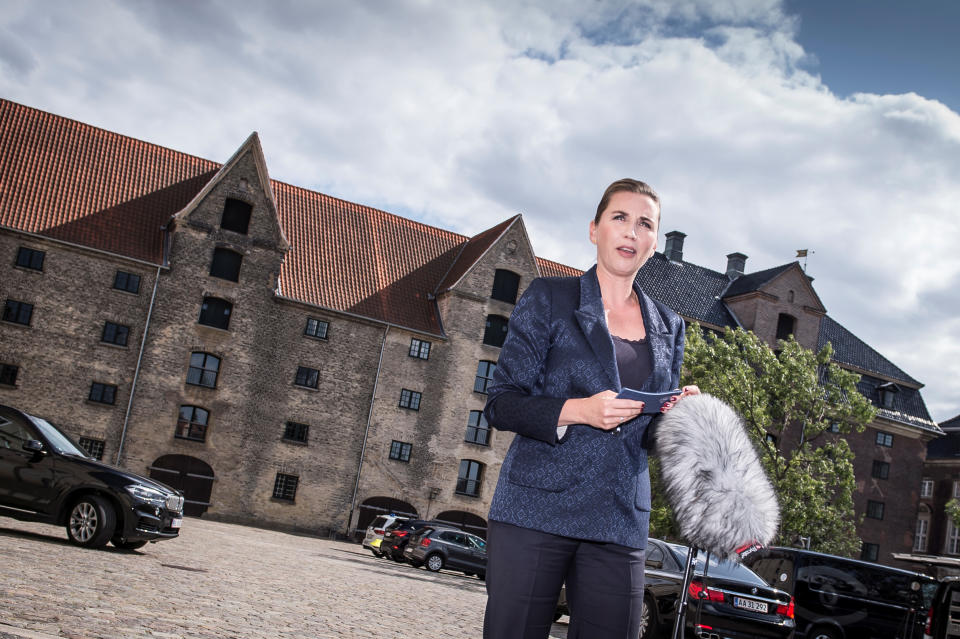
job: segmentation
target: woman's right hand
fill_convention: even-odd
[[[618,399],[615,391],[607,390],[586,398],[575,398],[569,399],[565,402],[561,411],[558,426],[564,426],[574,424],[585,424],[604,430],[611,430],[639,415],[643,410],[644,402],[626,399]]]

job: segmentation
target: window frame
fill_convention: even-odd
[[[960,555],[960,528],[948,516],[947,521],[947,532],[945,540],[945,554],[954,555]]]
[[[412,443],[392,439],[388,456],[389,459],[406,463],[409,463],[412,450]]]
[[[893,446],[893,434],[878,430],[875,440],[876,445],[892,448]]]
[[[458,470],[457,483],[455,489],[456,494],[479,498],[482,492],[482,488],[485,471],[485,464],[477,460],[469,459],[461,459],[460,466]],[[473,468],[477,471],[474,473],[470,472]],[[473,492],[469,491],[472,483]],[[471,475],[476,475],[472,479]],[[464,474],[465,468],[467,472]]]
[[[307,388],[317,390],[319,385],[319,380],[320,370],[306,366],[298,365],[297,371],[295,375],[294,385],[303,388]],[[312,378],[313,384],[310,384],[310,382]]]
[[[872,562],[876,562],[879,557],[879,544],[867,542],[863,542],[861,552],[861,560]]]
[[[472,410],[469,411],[467,428],[464,441],[469,443],[489,447],[490,445],[491,428],[487,422],[482,410]],[[473,422],[475,415],[477,417],[475,425]],[[473,431],[473,437],[471,440],[471,431]],[[484,433],[481,438],[480,433]]]
[[[205,443],[210,424],[210,411],[200,406],[189,404],[182,404],[178,407],[177,422],[174,435],[176,439]],[[184,419],[183,410],[186,408],[192,409],[190,419]],[[203,413],[204,417],[204,422],[196,421],[198,411]],[[194,435],[195,430],[199,432],[199,436]]]
[[[77,441],[78,446],[92,457],[95,459],[102,461],[105,445],[105,441],[101,439],[97,439],[86,437],[79,437]],[[94,448],[97,452],[96,453],[92,452]]]
[[[422,401],[422,392],[414,391],[410,389],[402,388],[398,407],[407,409],[418,412]]]
[[[875,519],[881,522],[884,518],[885,510],[885,503],[880,501],[872,500],[868,500],[865,510],[865,518]]]
[[[87,400],[90,402],[106,405],[116,405],[116,397],[118,389],[117,385],[93,381],[91,384]],[[104,399],[107,395],[107,391],[109,391],[110,402]]]
[[[32,316],[36,305],[7,297],[1,318],[5,322],[25,326],[32,326]],[[26,309],[26,319],[24,320],[23,316]]]
[[[223,209],[221,212],[219,227],[223,230],[234,232],[243,235],[249,235],[249,226],[252,219],[253,205],[241,199],[230,197],[226,197],[224,203]],[[231,218],[227,219],[228,213]]]
[[[923,478],[921,481],[920,498],[932,498],[934,490],[934,480],[930,478]]]
[[[128,345],[130,326],[124,325],[106,320],[101,335],[101,343],[124,347]],[[113,340],[108,338],[108,333],[112,327]],[[119,339],[122,334],[122,341]]]
[[[310,425],[289,420],[284,423],[284,431],[281,440],[299,444],[309,444],[309,435]]]
[[[215,247],[213,253],[211,260],[209,272],[209,276],[226,281],[239,282],[239,279],[244,256],[241,252],[225,247]],[[235,258],[236,262],[232,262]]]
[[[226,299],[210,295],[202,297],[201,309],[197,321],[198,324],[221,330],[228,331],[233,312],[233,303]],[[225,320],[222,326],[213,322],[213,314],[216,313],[216,308],[210,308],[214,306],[214,302],[223,305],[218,316],[222,316]],[[204,317],[208,320],[204,322]]]
[[[329,335],[329,321],[308,316],[304,331],[305,336],[321,340],[327,340]],[[316,323],[312,333],[311,330],[311,322]],[[322,334],[319,334],[321,325],[323,327]]]
[[[20,368],[18,365],[4,362],[0,363],[0,386],[15,388]]]
[[[775,339],[787,341],[790,335],[796,335],[797,318],[789,313],[779,313],[776,329]],[[788,323],[790,327],[786,327]]]
[[[914,542],[912,550],[915,552],[926,552],[929,538],[929,532],[930,518],[927,516],[918,516],[916,522],[914,534]]]
[[[411,343],[408,352],[408,356],[418,359],[424,360],[428,360],[432,344],[430,341],[424,340],[417,338],[411,338]]]
[[[275,477],[272,499],[285,502],[295,503],[296,495],[299,485],[300,476],[287,473],[282,473],[278,471]],[[292,491],[289,489],[292,481]],[[288,497],[286,493],[290,493]]]
[[[142,277],[141,275],[124,271],[118,269],[115,273],[113,289],[133,294],[138,295]],[[123,279],[123,286],[119,285]],[[132,287],[131,283],[136,283]]]
[[[15,266],[19,268],[39,272],[44,272],[44,264],[46,251],[31,248],[27,246],[19,246],[15,260]],[[37,256],[39,256],[39,263],[35,264]],[[22,256],[26,256],[27,259],[21,260]]]
[[[488,394],[488,390],[496,370],[496,362],[488,360],[479,360],[473,391],[482,394]],[[486,376],[481,375],[481,370],[485,366]]]
[[[219,377],[220,368],[222,364],[222,358],[205,351],[191,351],[188,363],[188,369],[185,383],[188,385],[206,388],[216,389]],[[213,380],[212,384],[204,383],[204,380],[211,371],[213,375]],[[207,368],[207,364],[210,359],[216,360],[216,369]],[[194,358],[198,355],[202,356],[202,360],[199,367],[194,364]],[[191,381],[191,376],[197,377],[196,381]],[[194,371],[198,371],[197,375],[194,375]]]
[[[889,478],[890,463],[882,460],[873,460],[871,473],[871,477],[877,479],[888,480]]]
[[[508,333],[509,323],[509,318],[503,316],[498,314],[489,314],[486,316],[484,334],[482,340],[482,344],[498,348],[502,348]]]
[[[493,299],[510,304],[515,304],[517,300],[521,278],[520,274],[514,272],[507,269],[495,269],[494,280],[490,296]]]

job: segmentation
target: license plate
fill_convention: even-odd
[[[178,518],[173,518],[170,525],[171,528],[178,529],[181,527],[182,523],[182,518],[176,517]]]
[[[733,596],[733,605],[736,607],[757,612],[764,613],[768,612],[768,603]]]

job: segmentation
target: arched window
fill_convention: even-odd
[[[475,410],[469,412],[468,424],[465,441],[485,446],[489,446],[490,432],[490,428],[482,412],[482,411]]]
[[[497,347],[502,347],[506,337],[508,328],[508,319],[499,315],[488,315],[486,321],[483,342],[485,344]]]
[[[191,355],[187,379],[187,384],[215,388],[216,386],[220,363],[220,358],[210,354],[202,352],[193,352]]]
[[[197,406],[181,405],[179,411],[179,416],[175,433],[177,438],[203,442],[205,439],[209,416],[209,411]]]
[[[791,334],[795,334],[796,318],[786,313],[781,313],[778,317],[776,340],[787,340]]]
[[[514,272],[502,269],[496,269],[491,298],[513,304],[516,300],[517,296],[520,276]]]
[[[227,198],[225,203],[220,225],[222,229],[228,230],[247,235],[252,208],[251,204],[232,198]]]
[[[476,497],[480,495],[484,465],[480,462],[473,460],[466,459],[461,460],[456,488],[456,493]]]
[[[229,249],[223,248],[215,248],[209,274],[214,277],[235,282],[239,281],[239,274],[243,257],[241,254]]]
[[[198,322],[205,325],[227,330],[229,326],[230,317],[232,310],[232,304],[225,300],[214,297],[204,297]]]

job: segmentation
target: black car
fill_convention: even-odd
[[[744,562],[767,582],[792,593],[796,609],[797,636],[806,639],[856,639],[888,636],[892,639],[921,639],[936,580],[923,574],[863,561],[794,548],[771,547],[762,549],[745,557]]]
[[[70,542],[92,548],[102,547],[109,541],[119,548],[136,549],[148,542],[178,537],[181,525],[184,500],[182,494],[163,484],[92,459],[67,436],[47,421],[0,404],[0,515],[22,520],[65,525]]]
[[[435,573],[443,568],[460,571],[467,575],[478,575],[480,579],[485,579],[486,569],[486,542],[479,537],[455,528],[429,525],[412,534],[404,552],[404,558],[416,567],[424,566]]]
[[[383,538],[379,548],[382,556],[398,562],[405,562],[404,551],[413,534],[417,532],[426,526],[430,525],[439,526],[439,523],[426,520],[412,519],[405,519],[396,521],[384,529]]]
[[[923,635],[923,639],[950,639],[960,637],[960,577],[954,576],[948,576],[941,580],[933,591]]]
[[[702,552],[696,559],[694,576],[688,591],[685,636],[703,639],[738,638],[792,639],[794,633],[794,603],[789,593],[771,587],[743,565],[710,557],[708,562]],[[683,581],[683,571],[688,551],[687,547],[650,538],[646,551],[644,608],[641,619],[641,639],[670,637],[677,612]]]

